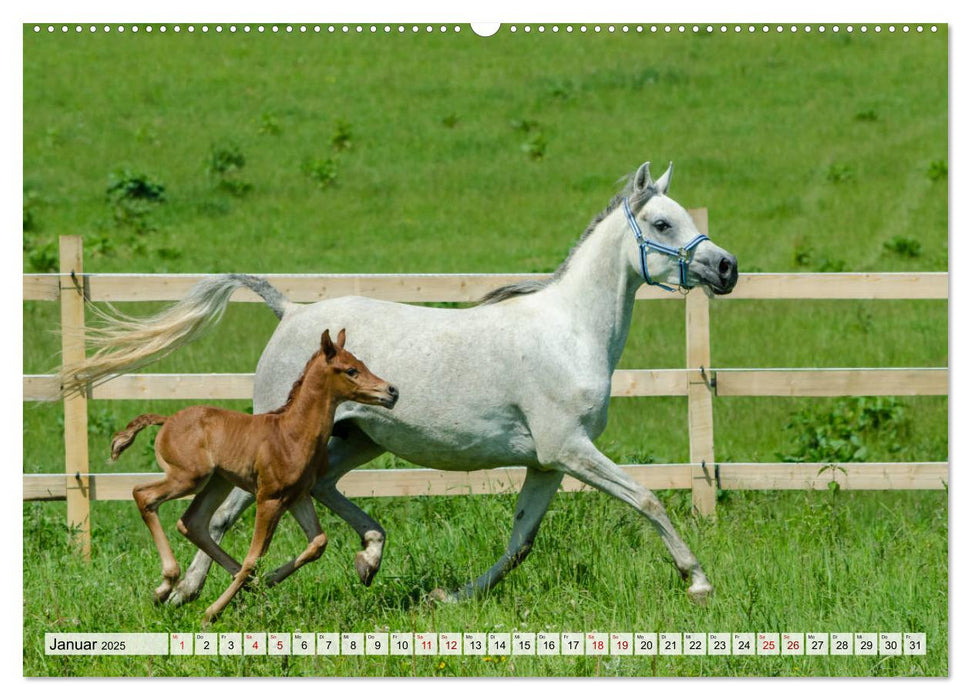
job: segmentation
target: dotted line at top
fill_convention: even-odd
[[[300,34],[313,33],[353,33],[390,34],[448,32],[460,33],[464,30],[458,25],[218,25],[190,25],[33,25],[33,33],[70,33],[111,33],[183,33],[272,33]],[[510,33],[589,33],[646,33],[736,33],[762,34],[777,33],[854,33],[911,32],[924,33],[925,25],[844,25],[709,25],[510,25],[504,29]],[[934,34],[938,31],[938,26],[930,25],[927,29]]]

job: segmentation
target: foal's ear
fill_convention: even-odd
[[[337,340],[337,347],[341,349],[345,348],[346,329],[340,329]]]
[[[330,361],[337,355],[338,349],[332,341],[329,333],[329,329],[324,331],[321,337],[321,348],[327,360]]]

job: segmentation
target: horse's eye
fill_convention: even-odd
[[[663,232],[671,228],[670,224],[664,220],[656,220],[653,225],[656,230],[660,232]]]
[[[359,374],[358,370],[354,368],[352,368],[345,370],[345,372],[349,377],[355,377]]]

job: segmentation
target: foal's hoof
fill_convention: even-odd
[[[168,600],[173,589],[171,583],[165,582],[155,589],[154,594],[154,600],[155,604],[160,604],[164,603]]]
[[[705,581],[703,582],[695,583],[690,586],[687,592],[692,603],[701,606],[706,606],[709,599],[713,592],[713,588],[709,582]]]
[[[361,582],[367,587],[371,584],[379,568],[379,565],[375,565],[369,561],[367,556],[364,551],[356,553],[354,565]]]
[[[429,603],[456,603],[460,599],[453,593],[448,592],[441,588],[436,588],[427,594],[426,598]]]

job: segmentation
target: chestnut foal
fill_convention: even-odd
[[[309,491],[318,477],[316,465],[327,465],[327,447],[337,406],[346,400],[392,408],[399,397],[396,388],[372,374],[360,360],[344,349],[345,331],[341,330],[334,345],[327,330],[321,336],[321,347],[309,360],[300,378],[295,382],[285,405],[272,413],[254,415],[206,406],[192,406],[167,417],[151,414],[140,415],[111,439],[111,460],[115,460],[133,442],[137,434],[148,425],[162,425],[155,440],[156,459],[166,474],[165,479],[133,488],[133,496],[158,549],[162,561],[163,583],[154,591],[157,602],[166,601],[181,573],[156,512],[162,503],[193,493],[197,494],[177,525],[180,532],[235,576],[229,587],[205,612],[206,622],[216,618],[252,574],[258,559],[266,552],[283,512],[290,510],[307,536],[309,545],[301,555],[269,574],[268,584],[275,585],[305,564],[321,557],[327,541],[316,515]],[[256,522],[251,544],[242,566],[211,539],[208,522],[234,485],[256,494]]]

